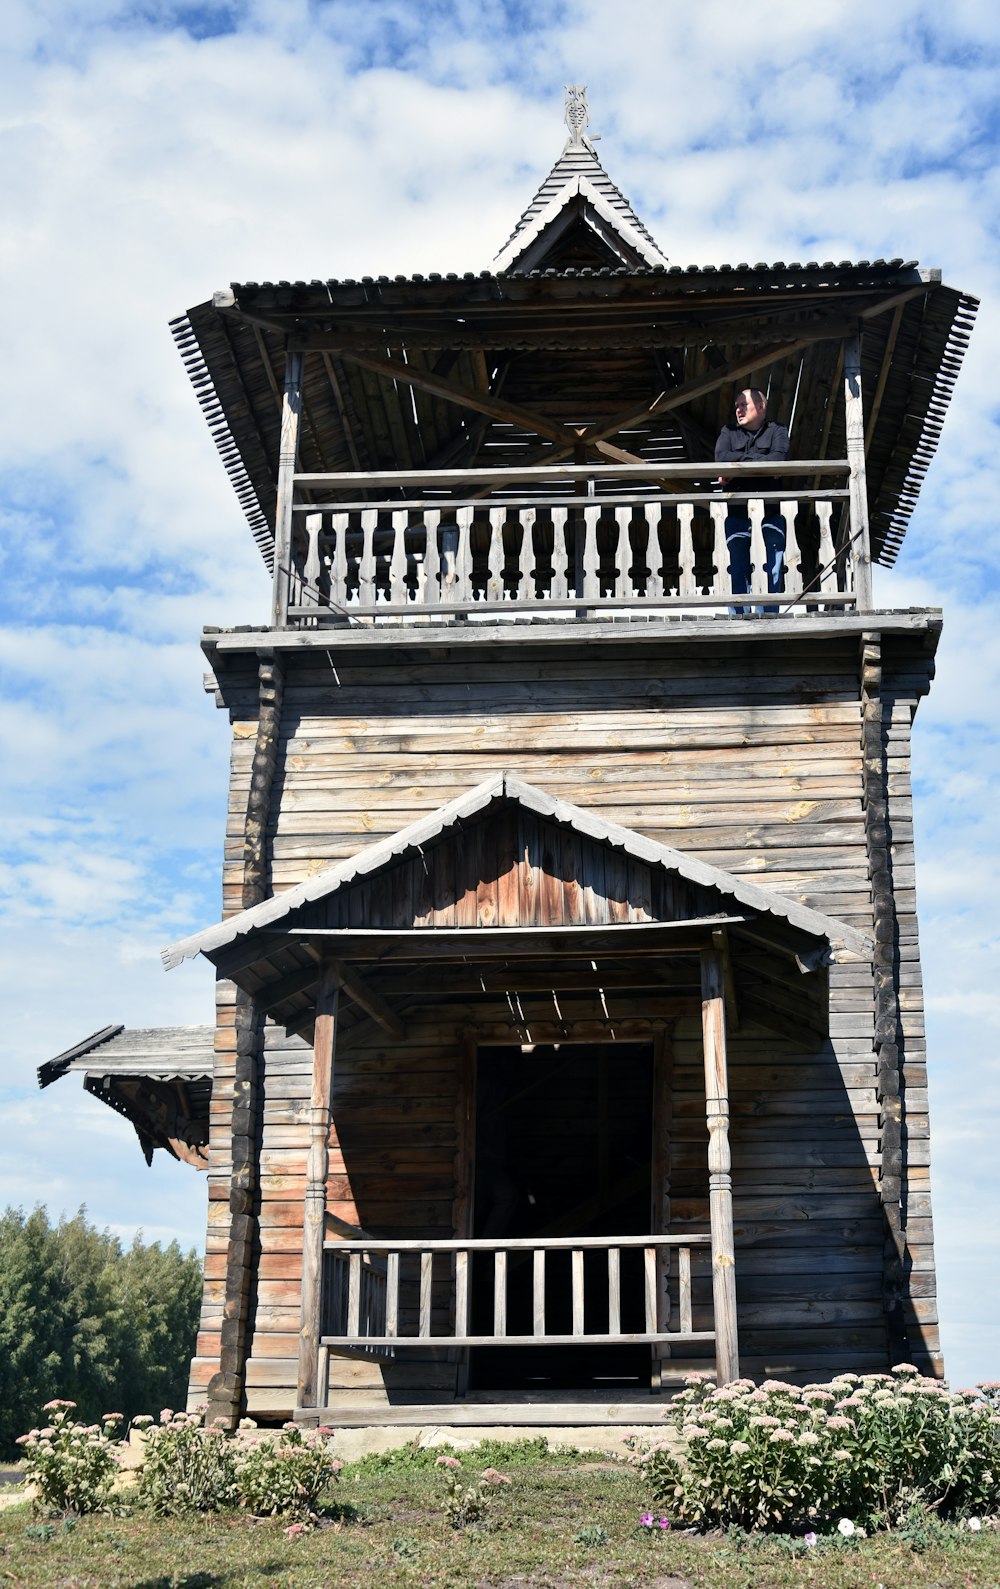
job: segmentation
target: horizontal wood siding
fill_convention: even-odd
[[[521,647],[499,660],[472,645],[433,655],[400,645],[297,659],[287,667],[269,842],[275,893],[401,828],[501,768],[626,826],[870,931],[872,918],[864,819],[857,639],[850,636],[785,646],[725,644],[693,656],[645,647]],[[790,1035],[764,962],[737,970],[748,1005],[730,1043],[733,1172],[741,1346],[745,1372],[803,1378],[885,1364],[880,1147],[871,968],[861,963],[830,968],[830,1036]],[[426,986],[408,1009],[399,1002],[407,1037],[396,1042],[369,1024],[336,1057],[329,1207],[347,1221],[397,1238],[452,1235],[461,1181],[457,1110],[464,1035],[470,1028],[522,1042],[524,1022],[554,1022],[551,996],[525,995],[514,1020],[508,1000],[493,992],[441,1000]],[[899,991],[905,1046],[905,1212],[913,1269],[907,1315],[931,1362],[937,1360],[922,1003],[916,930],[909,753],[910,710],[928,682],[918,641],[900,641],[886,663],[886,769],[900,938]],[[251,1410],[287,1412],[294,1381],[310,1060],[306,1044],[267,1028],[261,1169],[261,1255],[248,1383]],[[643,915],[641,880],[606,872],[578,884],[572,850],[545,865],[522,831],[509,835],[511,851],[527,857],[500,888],[475,856],[464,878],[406,862],[395,870],[387,910],[412,899],[435,925],[551,919],[604,921]],[[707,1227],[706,1133],[699,1019],[649,997],[637,1008],[625,992],[609,997],[612,1019],[646,1018],[673,1026],[670,1168],[671,1229]],[[230,658],[225,689],[235,733],[224,883],[226,912],[240,909],[244,826],[256,721],[256,669]],[[334,1363],[331,1385],[345,1406],[383,1396],[452,1395],[454,1364]],[[225,1146],[214,1125],[228,1116],[227,1071],[219,1060],[209,1183],[223,1195]],[[211,1220],[200,1363],[209,1364],[217,1319],[208,1294],[218,1279]],[[608,1014],[584,991],[572,1014],[606,1035]],[[708,1292],[696,1280],[694,1328],[707,1327]],[[560,879],[560,901],[540,899]],[[768,1026],[755,1017],[771,999]]]

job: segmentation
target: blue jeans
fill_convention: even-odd
[[[730,562],[729,569],[733,595],[749,594],[751,583],[751,523],[748,515],[732,512],[725,519],[725,533]],[[766,504],[762,529],[765,548],[767,587],[770,594],[781,591],[786,534],[785,518],[772,509],[772,504]],[[735,606],[728,609],[732,615],[742,615],[750,611],[749,607]],[[780,610],[776,605],[755,609],[764,613],[775,614]]]

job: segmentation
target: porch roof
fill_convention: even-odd
[[[167,969],[200,953],[258,999],[260,1006],[293,1035],[311,1028],[321,961],[333,958],[346,1001],[341,1032],[372,1019],[397,1038],[405,1031],[403,1012],[429,1000],[441,1005],[501,995],[518,1013],[513,1025],[550,1022],[631,1028],[639,1011],[645,1019],[671,1018],[695,1008],[700,997],[697,956],[717,932],[728,934],[735,968],[731,998],[741,977],[748,1012],[781,1031],[789,1023],[824,1031],[826,979],[803,975],[836,960],[869,959],[872,941],[856,928],[553,797],[510,773],[496,774],[435,812],[300,885],[164,950]]]
[[[213,960],[236,941],[251,934],[277,928],[294,929],[296,915],[304,907],[330,898],[356,879],[373,876],[402,857],[421,853],[422,847],[498,803],[508,803],[573,829],[576,833],[678,877],[701,888],[716,892],[736,910],[787,924],[816,947],[826,944],[831,957],[868,957],[873,941],[858,929],[774,891],[759,886],[610,821],[595,812],[554,797],[507,771],[496,773],[430,815],[413,822],[389,838],[369,846],[302,883],[161,951],[166,970],[200,953]],[[713,913],[720,921],[733,918],[729,906],[702,915],[706,922]],[[473,932],[503,932],[503,926],[475,926]],[[508,924],[523,930],[549,924],[518,922]],[[342,936],[357,935],[357,928],[345,928]],[[804,958],[809,958],[808,945],[802,944]]]

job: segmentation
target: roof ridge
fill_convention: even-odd
[[[585,135],[588,117],[585,87],[570,84],[567,88],[566,119],[570,134],[561,153],[517,222],[512,233],[497,254],[494,263],[497,270],[508,271],[524,253],[553,223],[568,201],[582,191],[581,183],[585,183],[605,204],[603,217],[629,249],[650,264],[668,264],[667,258],[626,197],[604,168],[593,146],[600,134]]]

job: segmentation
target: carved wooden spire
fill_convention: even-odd
[[[584,136],[589,120],[589,110],[586,85],[565,85],[565,106],[564,119],[570,134],[570,142],[576,144],[588,142]]]

